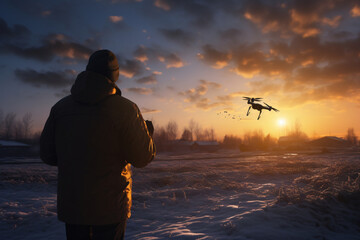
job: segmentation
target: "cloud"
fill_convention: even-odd
[[[343,30],[341,31],[334,32],[331,34],[333,38],[337,40],[346,39],[352,37],[353,37],[354,34],[353,33],[348,31]]]
[[[195,36],[191,32],[185,31],[179,28],[175,29],[164,29],[162,28],[158,30],[162,33],[166,38],[170,40],[181,44],[186,46],[190,46],[195,40]]]
[[[123,21],[123,17],[121,16],[109,16],[109,20],[113,23],[117,23]]]
[[[163,10],[168,11],[171,9],[170,4],[166,1],[168,0],[155,0],[154,2],[154,6],[155,6]]]
[[[204,80],[199,80],[200,84],[197,87],[189,89],[189,90],[177,93],[181,96],[185,97],[183,102],[189,103],[193,106],[197,108],[200,108],[206,110],[223,105],[225,103],[221,102],[211,102],[210,99],[205,97],[205,96],[209,89],[217,89],[221,88],[221,85],[217,83]]]
[[[315,0],[296,0],[283,3],[274,4],[273,2],[266,1],[250,1],[245,4],[244,8],[243,17],[256,24],[261,29],[263,33],[280,32],[282,37],[289,37],[292,33],[304,37],[309,37],[316,36],[322,32],[322,25],[328,25],[332,27],[337,27],[342,19],[341,15],[330,17],[329,16],[335,9],[339,10],[349,8],[356,1],[345,1],[327,0],[323,1]],[[352,16],[356,15],[356,10],[351,10],[351,14]]]
[[[359,5],[355,5],[351,10],[350,13],[352,17],[360,17],[360,7]]]
[[[206,86],[206,87],[214,89],[218,89],[222,87],[222,85],[218,83],[214,82],[212,82],[204,80],[200,80],[201,85],[199,86]]]
[[[343,16],[339,15],[332,18],[329,18],[325,17],[322,19],[322,23],[326,25],[328,25],[334,28],[335,28],[339,25],[340,21],[343,18],[341,17]]]
[[[55,88],[63,88],[69,86],[74,82],[76,73],[74,70],[56,71],[49,71],[39,72],[35,70],[31,69],[23,70],[19,69],[15,69],[14,73],[17,78],[18,79],[24,83],[40,88],[40,87]]]
[[[214,10],[210,5],[208,1],[188,1],[168,0],[155,0],[153,5],[165,11],[180,11],[186,13],[192,20],[190,25],[199,27],[208,27],[213,23],[214,19]]]
[[[77,60],[87,60],[93,51],[93,50],[83,44],[77,43],[72,41],[66,36],[62,34],[50,34],[42,40],[42,45],[35,47],[25,47],[22,45],[11,44],[11,43],[0,45],[0,54],[11,54],[19,56],[25,58],[37,60],[43,62],[48,62],[52,60],[56,57]]]
[[[4,42],[12,41],[16,40],[14,41],[22,40],[30,36],[31,33],[29,29],[25,26],[20,24],[16,24],[12,27],[9,27],[5,20],[0,17],[0,42],[6,41]]]
[[[120,61],[120,58],[119,61],[119,71],[121,75],[126,77],[128,78],[132,78],[142,73],[143,71],[143,67],[140,63],[139,61],[133,60],[128,60]]]
[[[134,55],[135,59],[136,59],[141,62],[145,62],[149,60],[148,55],[148,51],[149,51],[145,46],[141,45],[134,51]]]
[[[258,95],[262,95],[281,94],[292,100],[286,103],[293,104],[298,104],[313,100],[317,101],[341,97],[350,101],[360,98],[356,96],[360,90],[359,86],[356,82],[360,75],[360,37],[355,38],[348,34],[346,38],[339,40],[335,38],[323,40],[318,36],[304,38],[297,35],[293,36],[291,40],[273,39],[269,42],[248,44],[244,43],[239,43],[236,45],[227,45],[228,49],[221,51],[212,46],[203,49],[202,58],[203,61],[213,67],[218,61],[222,61],[229,65],[229,70],[236,74],[240,75],[244,78],[253,79],[255,76],[263,78],[263,80],[254,82],[253,80],[247,84],[250,88],[249,92]],[[194,89],[183,94],[189,103],[197,100],[202,96]],[[230,96],[221,96],[217,101],[231,100]]]
[[[155,84],[157,83],[156,74],[151,74],[151,75],[144,77],[140,78],[137,80],[135,81],[142,84]]]
[[[152,109],[143,107],[142,109],[141,107],[141,110],[142,114],[151,113],[158,113],[162,111],[157,109]]]
[[[184,66],[184,62],[182,61],[180,57],[173,53],[172,53],[165,55],[165,57],[161,56],[159,56],[159,60],[166,63],[166,68],[180,68]]]
[[[142,95],[148,95],[152,93],[153,92],[152,89],[146,88],[128,88],[124,90],[126,90],[126,91]]]
[[[256,24],[261,28],[263,33],[267,33],[273,31],[279,31],[283,29],[287,29],[287,25],[290,21],[290,17],[288,13],[288,9],[284,8],[280,6],[274,6],[275,4],[268,5],[260,1],[248,1],[244,7],[245,11],[243,12],[243,16],[247,19]]]
[[[112,26],[116,27],[116,28],[121,30],[126,29],[128,29],[128,27],[126,23],[124,21],[124,17],[122,16],[118,16],[114,15],[116,16],[109,16],[109,21],[111,22]]]
[[[51,15],[52,13],[53,12],[49,10],[45,10],[41,12],[41,14],[43,17],[47,17]]]
[[[235,41],[242,35],[242,31],[238,29],[234,28],[228,28],[230,29],[222,30],[221,30],[218,32],[222,40],[228,40]]]
[[[134,56],[138,61],[146,63],[148,61],[158,61],[163,62],[166,66],[166,68],[179,68],[184,66],[185,64],[182,60],[177,54],[164,50],[159,47],[146,47],[142,45],[140,45],[134,52]]]
[[[203,47],[203,53],[199,53],[198,56],[198,58],[209,64],[214,68],[217,69],[221,69],[228,65],[228,64],[231,59],[231,54],[217,50],[213,47],[210,45],[206,45],[204,46]]]

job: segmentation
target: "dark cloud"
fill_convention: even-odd
[[[8,26],[7,22],[3,19],[0,16],[0,42],[6,42],[10,40],[13,41],[18,41],[28,37],[31,33],[29,29],[25,26],[20,24],[16,24],[12,27]]]
[[[214,68],[219,69],[220,69],[228,65],[228,64],[231,59],[231,54],[224,52],[222,52],[214,48],[214,47],[210,45],[206,45],[204,46],[203,47],[203,53],[199,53],[198,56],[200,59],[209,64]]]
[[[154,74],[140,78],[136,80],[137,83],[146,84],[155,84],[157,83],[156,74]]]
[[[68,89],[63,89],[59,92],[55,93],[55,96],[59,98],[62,98],[71,94],[70,89],[71,88],[66,88]]]
[[[184,63],[180,57],[176,54],[162,49],[163,48],[157,47],[146,47],[142,45],[141,44],[134,52],[134,58],[141,62],[154,61],[158,61],[162,62],[166,64],[166,68],[179,68],[184,66]]]
[[[143,72],[143,68],[142,64],[138,61],[134,60],[127,60],[121,61],[119,58],[119,68],[120,74],[128,78],[131,78],[140,74]]]
[[[318,0],[297,0],[293,1],[277,2],[276,3],[268,1],[247,1],[244,7],[244,11],[240,14],[260,27],[263,33],[276,32],[280,32],[282,37],[288,37],[293,34],[299,35],[303,37],[307,37],[316,36],[321,33],[323,26],[337,27],[342,19],[342,15],[334,15],[335,9],[338,13],[342,10],[347,9],[349,10],[354,5],[356,1]]]
[[[288,29],[288,25],[291,20],[291,18],[288,12],[289,11],[288,6],[281,7],[281,5],[267,2],[258,1],[258,0],[248,1],[244,7],[244,10],[240,16],[244,16],[247,19],[253,22],[262,28],[262,31],[266,33],[270,31],[283,31]]]
[[[161,62],[165,62],[166,64],[166,68],[180,68],[184,66],[184,63],[179,56],[174,53],[170,53],[164,56],[160,56],[159,59]]]
[[[4,0],[5,3],[15,8],[23,14],[25,13],[26,14],[34,16],[39,16],[46,10],[44,2],[38,1],[32,1],[12,0]]]
[[[141,107],[141,112],[142,114],[151,113],[158,113],[162,111],[157,109],[152,109],[143,107],[142,109]]]
[[[43,39],[41,45],[36,47],[25,47],[21,45],[10,44],[3,44],[0,48],[0,54],[13,54],[24,58],[33,59],[44,62],[48,62],[52,60],[57,57],[68,59],[79,60],[87,60],[93,51],[93,50],[83,44],[71,41],[68,37],[62,34],[50,34]]]
[[[221,30],[220,29],[219,34],[222,40],[226,40],[235,41],[242,35],[242,31],[238,29],[234,28],[230,28],[225,30]]]
[[[200,27],[208,27],[213,23],[214,19],[214,9],[210,7],[209,1],[205,1],[183,0],[179,1],[177,0],[155,0],[154,5],[159,8],[166,11],[182,11],[188,14],[192,19],[191,24]]]
[[[354,35],[352,32],[346,31],[337,31],[339,32],[334,32],[332,33],[332,37],[337,40],[340,40],[347,39],[355,36]]]
[[[88,4],[88,2],[84,0],[72,1],[57,1],[35,0],[31,1],[15,0],[2,0],[10,6],[14,8],[22,15],[32,17],[30,18],[44,19],[44,21],[51,21],[52,24],[57,24],[61,23],[62,26],[65,26],[69,29],[80,25],[79,20],[78,7],[82,5]]]
[[[252,78],[256,76],[262,76],[265,80],[248,83],[251,88],[250,92],[257,95],[262,95],[279,94],[281,91],[287,97],[294,100],[287,102],[293,104],[298,104],[313,100],[339,98],[339,96],[350,100],[357,99],[356,92],[360,91],[359,86],[356,81],[360,75],[360,37],[340,41],[332,40],[321,40],[319,36],[303,38],[302,36],[294,36],[291,41],[280,40],[276,41],[274,40],[267,43],[239,44],[236,46],[228,46],[229,50],[223,51],[217,50],[215,47],[209,46],[203,48],[204,53],[199,54],[203,61],[213,67],[216,67],[218,62],[224,62],[224,64],[229,64],[229,70],[245,78]],[[189,101],[198,99],[198,94],[195,91],[187,93]],[[217,100],[227,100],[225,98]]]
[[[186,31],[183,30],[179,28],[175,29],[159,29],[160,33],[161,33],[168,39],[175,42],[179,43],[183,45],[188,46],[192,45],[195,40],[195,37],[193,33]]]
[[[129,29],[129,27],[125,22],[122,16],[112,15],[113,16],[109,16],[109,21],[111,22],[112,26],[116,28],[118,30],[122,30]]]
[[[35,70],[31,69],[24,70],[20,69],[15,69],[14,73],[17,78],[18,79],[24,83],[31,85],[35,87],[61,88],[63,88],[69,86],[74,82],[75,78],[75,71],[71,70],[59,71],[51,71],[39,72]]]
[[[153,91],[153,90],[149,88],[128,88],[124,90],[126,90],[126,91],[142,95],[148,95],[154,92]]]
[[[205,96],[209,89],[217,89],[221,88],[221,85],[217,83],[204,80],[199,80],[200,84],[197,87],[189,89],[189,90],[177,93],[181,96],[185,97],[184,101],[191,104],[193,107],[200,108],[206,110],[223,105],[224,105],[224,103],[219,101],[217,102],[211,102],[211,100]]]
[[[209,88],[216,89],[218,89],[222,87],[222,85],[218,83],[214,82],[208,81],[201,79],[200,82],[201,83],[200,86],[205,86]]]

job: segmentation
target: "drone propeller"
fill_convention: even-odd
[[[253,98],[247,97],[243,97],[243,100],[251,100],[251,102],[258,101],[259,101],[263,98]]]
[[[279,110],[275,108],[273,108],[273,107],[269,105],[264,102],[265,105],[271,109],[269,110],[274,110],[275,112],[279,112]]]

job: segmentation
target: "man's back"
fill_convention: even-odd
[[[58,183],[58,216],[60,220],[72,224],[99,225],[118,223],[130,216],[131,198],[131,180],[130,163],[137,167],[142,167],[148,164],[153,158],[155,154],[154,146],[143,119],[136,105],[119,94],[113,94],[113,84],[106,82],[106,78],[96,73],[86,71],[79,75],[72,89],[72,95],[62,99],[53,107],[41,138],[42,159],[49,164],[57,165],[59,170]]]

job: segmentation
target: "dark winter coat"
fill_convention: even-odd
[[[58,166],[58,218],[62,221],[72,224],[100,225],[116,223],[130,217],[131,199],[131,189],[132,185],[130,164],[136,167],[143,167],[152,161],[155,155],[155,146],[140,112],[136,104],[121,96],[121,92],[114,83],[105,77],[93,72],[86,71],[79,74],[71,90],[71,95],[62,99],[52,107],[49,117],[42,133],[40,142],[41,158],[47,164]],[[116,89],[116,94],[111,93]]]

